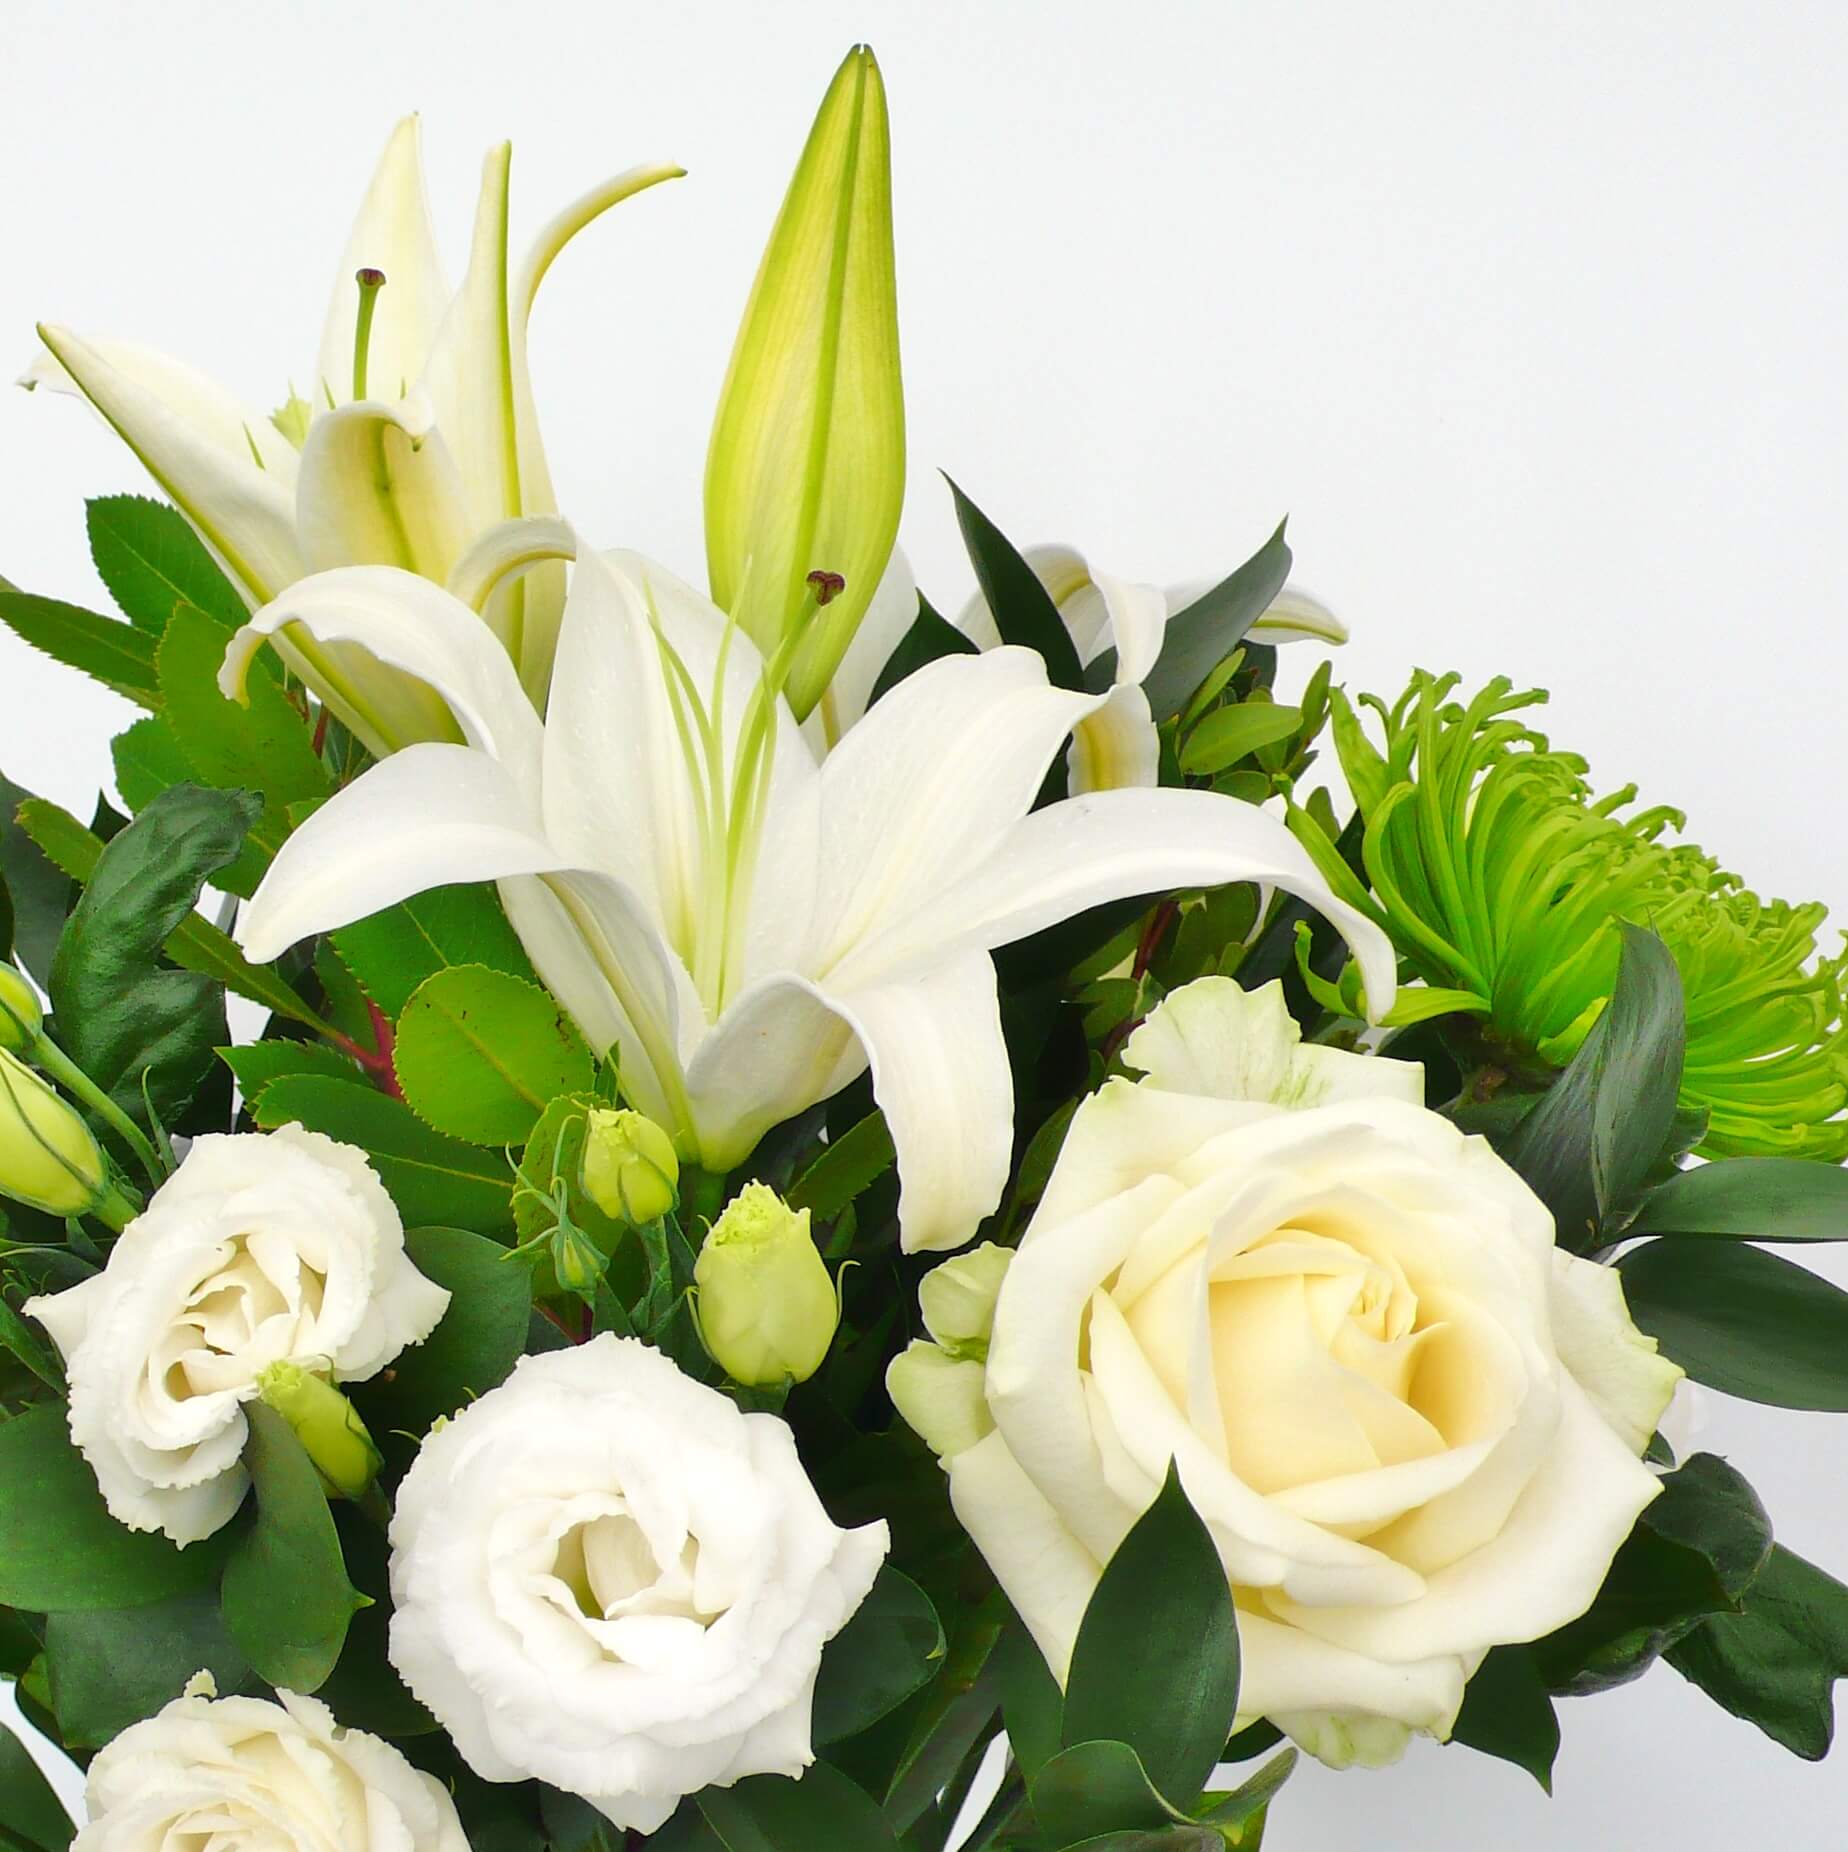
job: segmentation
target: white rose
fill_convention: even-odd
[[[71,1852],[169,1852],[180,1847],[290,1848],[292,1852],[469,1852],[450,1794],[434,1778],[415,1769],[388,1743],[362,1732],[339,1728],[327,1707],[315,1699],[278,1691],[279,1704],[251,1698],[182,1697],[116,1737],[91,1763],[84,1792],[89,1822],[76,1836]]]
[[[1423,1080],[1412,1065],[1299,1045],[1276,985],[1254,994],[1212,978],[1175,993],[1125,1045],[1144,1082],[1112,1081],[1078,1110],[1047,1190],[1000,1288],[984,1360],[901,1361],[890,1380],[902,1413],[946,1454],[955,1508],[1061,1679],[1102,1566],[1159,1489],[1171,1458],[1218,1548],[1240,1608],[1242,1721],[1265,1715],[1327,1761],[1389,1761],[1413,1730],[1448,1734],[1470,1673],[1491,1645],[1535,1639],[1583,1613],[1658,1482],[1638,1458],[1680,1375],[1629,1322],[1616,1274],[1557,1251],[1549,1212],[1492,1149],[1417,1104]]]
[[[242,1405],[256,1396],[259,1373],[279,1359],[330,1372],[334,1381],[364,1381],[435,1328],[450,1295],[419,1273],[404,1252],[402,1223],[392,1202],[361,1151],[292,1124],[268,1133],[196,1138],[179,1168],[121,1234],[102,1272],[60,1294],[28,1301],[25,1308],[49,1330],[67,1362],[72,1437],[90,1463],[112,1516],[131,1529],[160,1529],[181,1546],[205,1537],[230,1520],[249,1484],[240,1458],[248,1429]]]
[[[638,1340],[605,1335],[575,1349],[525,1358],[508,1380],[429,1436],[401,1486],[392,1526],[390,1659],[478,1775],[493,1782],[537,1777],[587,1800],[618,1826],[655,1831],[687,1793],[761,1772],[796,1775],[812,1761],[809,1715],[821,1650],[864,1600],[889,1545],[883,1522],[844,1532],[832,1524],[801,1467],[788,1425],[769,1414],[748,1414]]]

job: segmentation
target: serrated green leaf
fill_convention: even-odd
[[[166,503],[127,494],[90,499],[85,508],[92,557],[103,581],[123,613],[138,627],[160,637],[177,604],[188,603],[206,612],[227,632],[241,625],[248,615],[241,599],[178,511]]]
[[[191,781],[194,776],[192,765],[166,720],[158,715],[143,716],[113,740],[111,751],[118,793],[132,814],[138,814],[159,794],[174,785]]]
[[[946,474],[963,539],[984,597],[1003,642],[1032,649],[1042,657],[1049,679],[1059,687],[1076,690],[1084,687],[1084,675],[1073,640],[1050,594],[1017,549]]]
[[[588,1092],[595,1083],[595,1062],[564,1010],[539,986],[480,965],[452,967],[425,980],[405,1006],[397,1027],[393,1062],[408,1105],[440,1132],[476,1143],[502,1146],[524,1142],[552,1098]]]
[[[357,1084],[364,1079],[353,1060],[324,1044],[275,1038],[237,1047],[221,1047],[215,1052],[233,1072],[246,1108],[253,1110],[267,1087],[275,1081],[289,1075],[314,1075]]]
[[[396,1019],[420,984],[449,967],[483,965],[511,976],[533,979],[533,969],[490,884],[435,888],[334,932],[331,937],[339,957],[382,1012]]]
[[[895,1148],[882,1112],[876,1110],[859,1121],[839,1139],[828,1144],[784,1195],[793,1209],[807,1208],[817,1220],[827,1221],[838,1215],[866,1188],[889,1169],[895,1160]]]
[[[1210,776],[1228,768],[1265,745],[1292,737],[1302,723],[1301,711],[1295,707],[1261,701],[1248,701],[1216,709],[1202,720],[1187,737],[1180,751],[1181,770],[1192,776]]]
[[[866,1600],[824,1650],[813,1699],[812,1741],[819,1746],[862,1731],[896,1708],[940,1669],[945,1650],[945,1637],[932,1602],[913,1581],[888,1565],[882,1568]]]
[[[60,601],[18,592],[0,592],[0,620],[26,643],[64,665],[80,671],[150,710],[160,706],[152,637],[131,625]]]
[[[447,1137],[426,1124],[403,1103],[357,1083],[312,1075],[279,1077],[265,1089],[254,1117],[265,1130],[294,1121],[365,1150],[408,1225],[450,1226],[487,1232],[511,1228],[512,1171],[503,1155]]]

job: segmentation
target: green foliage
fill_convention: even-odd
[[[934,610],[927,601],[921,598],[918,615],[885,663],[874,684],[867,702],[869,708],[899,683],[931,662],[952,654],[976,653],[977,647],[966,635]]]
[[[178,604],[192,605],[209,615],[226,635],[245,621],[247,613],[239,596],[178,511],[164,502],[126,494],[91,499],[85,507],[92,558],[113,599],[135,626],[159,638]]]
[[[1299,730],[1304,716],[1298,707],[1250,699],[1235,705],[1220,707],[1207,714],[1188,735],[1180,751],[1180,769],[1190,776],[1212,776],[1233,766],[1261,748],[1290,738]]]
[[[1493,1647],[1469,1681],[1451,1740],[1507,1761],[1527,1771],[1549,1795],[1552,1791],[1552,1770],[1560,1745],[1559,1724],[1550,1693],[1531,1650],[1524,1646]]]
[[[1626,1235],[1656,1234],[1690,1237],[1748,1238],[1780,1242],[1848,1240],[1848,1171],[1799,1158],[1743,1157],[1721,1160],[1679,1171],[1651,1191],[1624,1230]]]
[[[310,1694],[324,1683],[339,1657],[352,1615],[365,1600],[348,1580],[341,1547],[318,1472],[284,1418],[258,1401],[245,1409],[250,1431],[244,1457],[254,1488],[255,1518],[240,1526],[227,1561],[221,1590],[224,1622],[239,1651],[266,1683]]]
[[[13,958],[42,984],[48,982],[51,964],[72,893],[67,875],[48,858],[19,821],[19,808],[30,800],[30,794],[0,774],[0,882],[4,888],[11,920],[6,942]]]
[[[60,601],[14,591],[0,591],[0,621],[28,644],[66,666],[77,669],[139,705],[152,709],[160,706],[153,637],[136,627]]]
[[[395,1069],[408,1105],[440,1132],[475,1143],[502,1146],[525,1141],[551,1099],[590,1090],[596,1080],[594,1059],[563,1009],[537,984],[478,965],[452,966],[425,979],[402,1009],[394,1050]]]
[[[825,1845],[832,1852],[897,1852],[898,1841],[885,1815],[855,1782],[826,1763],[816,1763],[798,1780],[764,1774],[750,1777],[730,1787],[705,1789],[697,1798],[699,1809],[728,1852],[814,1852]]]
[[[407,1105],[355,1082],[306,1073],[281,1076],[265,1087],[253,1115],[264,1130],[294,1121],[365,1150],[407,1224],[448,1226],[492,1232],[510,1228],[513,1173],[504,1156],[445,1136],[423,1122]]]
[[[888,1566],[882,1568],[869,1596],[824,1651],[813,1700],[812,1739],[818,1747],[863,1730],[896,1708],[936,1672],[946,1649],[944,1633],[929,1598],[907,1577]]]
[[[275,1081],[291,1075],[315,1075],[356,1085],[363,1078],[354,1060],[325,1044],[288,1039],[273,1038],[237,1047],[221,1047],[215,1052],[234,1074],[245,1108],[254,1115],[265,1089]]]
[[[221,1556],[209,1543],[180,1551],[159,1534],[129,1531],[107,1514],[92,1470],[70,1440],[64,1404],[44,1402],[0,1423],[0,1604],[34,1614],[111,1609],[158,1601],[210,1584]]]
[[[882,1112],[876,1111],[863,1118],[838,1139],[829,1142],[783,1195],[792,1209],[808,1209],[816,1220],[825,1222],[835,1217],[895,1163],[895,1148]]]
[[[68,1055],[130,1115],[146,1120],[148,1098],[163,1121],[178,1115],[212,1065],[212,1050],[226,1039],[223,997],[208,978],[172,968],[162,957],[163,945],[193,908],[205,881],[234,858],[256,809],[254,799],[181,785],[165,793],[104,848],[59,941],[49,987],[62,1045]]]
[[[0,1725],[0,1846],[25,1852],[66,1852],[77,1829],[19,1738]]]
[[[341,960],[381,1011],[396,1019],[420,985],[442,970],[462,966],[485,966],[510,976],[532,979],[532,968],[490,885],[460,885],[433,889],[334,932],[330,937]]]
[[[946,474],[964,542],[982,592],[1003,642],[1032,649],[1042,657],[1049,679],[1057,686],[1075,690],[1084,687],[1084,676],[1071,636],[1049,593],[1022,555]]]

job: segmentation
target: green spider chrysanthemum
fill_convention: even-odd
[[[1446,700],[1459,678],[1419,674],[1394,706],[1362,696],[1384,724],[1384,756],[1338,692],[1331,707],[1336,748],[1365,825],[1361,854],[1371,894],[1364,893],[1323,832],[1302,812],[1291,823],[1339,892],[1378,921],[1427,991],[1406,993],[1393,1021],[1452,1011],[1476,1015],[1513,1056],[1563,1066],[1607,1004],[1618,966],[1621,920],[1651,927],[1673,952],[1686,991],[1687,1033],[1681,1104],[1708,1114],[1704,1153],[1805,1156],[1839,1163],[1848,1152],[1848,1032],[1843,1023],[1848,951],[1820,957],[1815,942],[1826,908],[1761,900],[1696,847],[1661,840],[1684,819],[1665,807],[1632,811],[1634,786],[1595,800],[1584,762],[1510,716],[1547,698],[1497,678],[1465,706]]]

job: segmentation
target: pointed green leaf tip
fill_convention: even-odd
[[[870,48],[858,46],[843,61],[819,110],[765,251],[743,319],[715,420],[705,478],[705,514],[711,593],[770,657],[789,648],[787,696],[799,717],[819,702],[885,570],[896,537],[904,487],[905,442],[892,225],[889,122],[883,82]],[[808,582],[814,572],[838,575],[844,587],[823,605]]]

